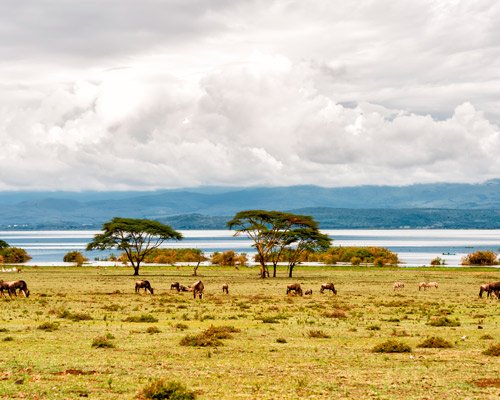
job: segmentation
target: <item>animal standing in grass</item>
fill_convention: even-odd
[[[177,290],[179,293],[180,289],[180,283],[178,282],[174,282],[176,283],[172,283],[170,287],[170,290]]]
[[[228,294],[229,294],[229,286],[226,282],[224,285],[223,283],[222,289],[223,293]]]
[[[135,292],[138,293],[139,293],[140,289],[143,288],[145,294],[149,289],[149,293],[154,294],[154,290],[151,286],[150,282],[147,280],[138,280],[140,281],[136,281],[135,288]]]
[[[295,284],[291,284],[287,285],[287,290],[286,292],[287,296],[290,292],[294,292],[297,296],[297,294],[301,296],[303,295],[303,292],[300,284],[296,283]]]
[[[22,292],[24,295],[24,297],[29,297],[30,293],[30,291],[28,290],[26,282],[23,280],[18,280],[14,281],[8,282],[1,281],[0,288],[3,296],[3,290],[7,290],[11,298],[14,294],[17,298],[17,291]]]
[[[419,291],[423,288],[425,291],[428,287],[429,288],[433,287],[437,289],[438,287],[438,283],[436,282],[420,282],[419,285]]]
[[[393,290],[402,289],[404,288],[404,283],[402,282],[395,282],[393,285]]]
[[[308,290],[307,290],[303,293],[306,295],[312,295],[313,291],[314,290],[310,289]]]
[[[500,281],[497,282],[494,282],[486,284],[484,284],[480,286],[479,297],[482,298],[483,291],[487,293],[487,298],[491,297],[492,292],[497,298],[500,298]]]
[[[336,288],[335,290],[334,284],[330,282],[331,283],[324,283],[322,284],[320,289],[320,293],[324,293],[325,290],[329,290],[336,295],[337,293]]]
[[[202,299],[202,297],[204,289],[204,285],[202,281],[201,280],[196,282],[188,289],[194,292],[193,293],[194,298],[195,300],[198,295],[199,299]]]

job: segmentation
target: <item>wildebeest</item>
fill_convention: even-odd
[[[481,285],[480,288],[479,297],[482,298],[483,291],[487,293],[487,297],[490,297],[492,293],[498,298],[500,298],[500,281],[496,281],[498,282],[494,282],[486,284]]]
[[[287,289],[286,293],[287,295],[291,292],[293,291],[294,293],[299,295],[302,296],[303,294],[302,288],[301,288],[300,284],[296,283],[292,284],[287,285]]]
[[[154,292],[153,288],[151,286],[150,282],[147,280],[138,280],[140,281],[136,281],[135,288],[135,292],[138,293],[140,289],[140,288],[144,288],[144,293],[146,293],[149,289],[149,291],[152,295]]]
[[[320,289],[320,293],[324,293],[325,290],[329,290],[335,294],[336,296],[337,292],[334,286],[334,284],[330,282],[331,283],[324,283],[322,284]]]
[[[226,282],[224,285],[223,283],[222,289],[223,293],[228,294],[229,294],[229,286]]]
[[[189,289],[193,291],[193,295],[195,300],[197,296],[198,294],[199,299],[202,299],[203,292],[204,288],[204,285],[202,281],[200,280],[196,282],[189,288]]]
[[[170,290],[174,290],[174,289],[178,291],[179,293],[180,289],[180,285],[179,282],[174,282],[176,283],[172,283],[170,287]]]
[[[0,289],[3,296],[3,290],[7,290],[9,294],[11,298],[13,293],[17,298],[17,289],[18,291],[23,293],[25,297],[29,297],[30,293],[30,291],[28,290],[26,282],[23,280],[19,280],[15,281],[7,282],[1,281],[0,285]]]
[[[399,281],[393,284],[393,288],[394,290],[399,289],[405,288],[404,287],[404,283]]]
[[[428,288],[433,287],[438,288],[438,283],[436,282],[420,282],[419,285],[419,291],[423,288],[425,291]]]
[[[310,290],[307,290],[303,293],[306,295],[312,295],[313,292],[312,289],[308,289]]]

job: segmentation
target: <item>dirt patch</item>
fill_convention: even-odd
[[[491,387],[500,388],[500,378],[483,378],[485,379],[481,379],[473,381],[472,382],[473,384],[479,387]]]

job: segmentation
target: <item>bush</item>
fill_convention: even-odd
[[[188,335],[181,339],[180,344],[184,346],[207,347],[213,347],[222,345],[221,339],[228,339],[232,338],[231,333],[235,333],[240,332],[240,330],[231,326],[218,326],[220,327],[211,326],[211,327],[202,332],[197,335]]]
[[[432,260],[431,259],[430,265],[434,266],[438,266],[445,265],[445,260],[439,257],[437,257]]]
[[[476,251],[476,252],[469,254],[462,259],[462,265],[497,265],[497,254],[491,251]]]
[[[150,327],[149,326],[146,330],[147,333],[152,334],[159,333],[161,332],[158,327],[154,326]]]
[[[404,343],[394,340],[389,340],[387,341],[382,343],[374,347],[372,351],[378,353],[401,353],[410,352],[412,351],[410,346]]]
[[[88,314],[81,312],[79,312],[73,313],[65,309],[58,312],[57,316],[60,318],[68,319],[74,321],[93,320],[93,318]]]
[[[157,379],[149,384],[141,390],[137,397],[138,399],[143,400],[149,399],[160,400],[164,399],[175,400],[191,400],[196,399],[195,393],[189,390],[183,385],[177,382],[169,381],[171,382],[166,382],[162,379]]]
[[[439,337],[429,337],[422,342],[416,347],[423,348],[450,348],[454,346],[449,342]]]
[[[340,309],[335,309],[331,311],[327,311],[322,314],[324,317],[331,318],[340,318],[338,319],[346,318],[347,316],[346,312],[344,310]]]
[[[278,343],[287,343],[286,339],[282,338],[277,338],[276,341]]]
[[[37,329],[46,331],[51,332],[56,330],[59,328],[59,324],[55,322],[44,322],[37,327]]]
[[[139,316],[129,316],[122,321],[127,322],[138,322],[138,323],[142,322],[151,323],[155,323],[159,320],[152,315],[150,314],[142,314]]]
[[[479,338],[482,340],[492,340],[494,339],[491,335],[487,334],[483,335]]]
[[[92,343],[91,346],[93,348],[114,348],[115,346],[111,341],[109,337],[110,336],[99,336],[95,338],[94,338]]]
[[[308,337],[311,338],[331,338],[331,336],[320,330],[311,330],[309,331],[308,332]]]
[[[85,262],[89,260],[85,257],[84,257],[82,253],[78,251],[70,251],[64,255],[63,260],[65,262],[75,262],[78,267],[82,266],[84,262]]]
[[[456,319],[454,320],[447,317],[441,317],[439,318],[431,319],[428,323],[428,325],[438,327],[455,327],[460,326],[460,322]]]
[[[8,264],[23,263],[29,261],[32,257],[28,255],[28,254],[24,249],[15,247],[8,247],[0,250],[0,254],[3,258],[3,262]]]
[[[484,355],[495,356],[500,356],[500,344],[496,344],[489,347],[488,349],[483,352]]]

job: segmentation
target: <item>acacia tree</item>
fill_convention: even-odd
[[[295,266],[304,252],[321,252],[325,251],[330,247],[332,240],[329,236],[320,232],[318,228],[299,228],[289,231],[286,235],[284,242],[285,242],[288,256],[288,267],[289,277],[292,278],[293,274],[293,270]]]
[[[257,251],[261,278],[264,278],[269,275],[266,263],[275,247],[290,230],[301,228],[317,228],[317,223],[309,216],[299,215],[275,211],[257,210],[245,210],[237,213],[227,224],[228,228],[236,231],[234,236],[244,234],[254,241],[253,245]]]
[[[145,219],[140,219],[120,218],[116,217],[103,225],[103,232],[95,235],[93,240],[87,246],[86,251],[95,250],[118,249],[124,251],[134,270],[134,276],[139,275],[139,270],[140,264],[149,253],[160,246],[163,242],[170,239],[174,239],[178,240],[182,239],[182,234],[176,231],[172,228],[159,222]]]

